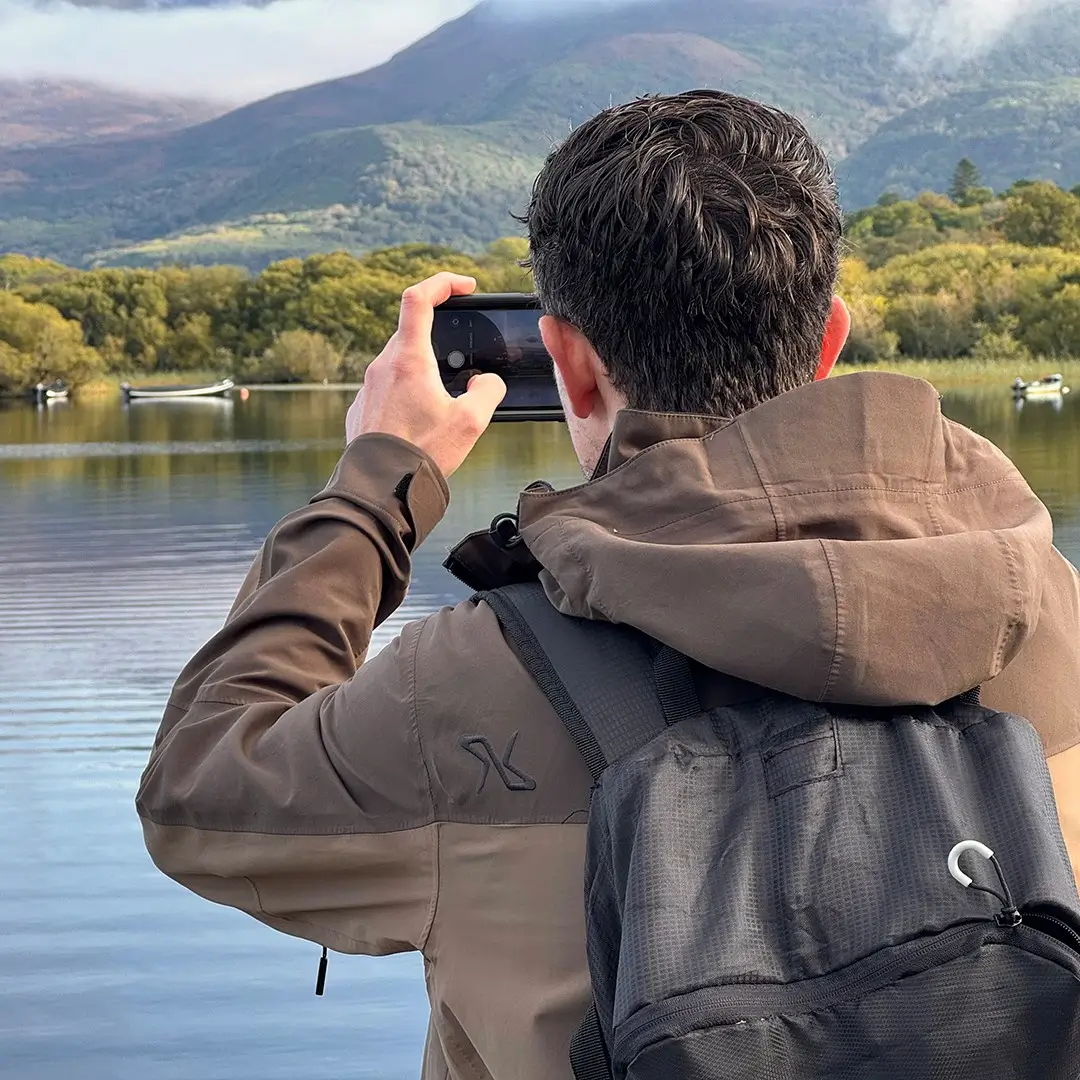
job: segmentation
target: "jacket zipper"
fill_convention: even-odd
[[[795,1011],[841,995],[846,998],[879,985],[888,985],[890,975],[897,969],[910,965],[913,960],[939,953],[951,955],[954,943],[972,934],[973,928],[983,924],[985,920],[975,920],[936,935],[920,945],[911,947],[881,967],[876,967],[848,982],[837,981],[826,987],[794,993],[786,993],[791,984],[769,984],[763,996],[784,994],[784,1012]],[[710,995],[698,995],[696,1003],[640,1022],[618,1037],[618,1043],[624,1045],[633,1040],[636,1053],[650,1042],[641,1038],[644,1032],[658,1025],[668,1026],[679,1017],[706,1010],[720,1011],[747,1005],[749,994],[736,996],[717,991]],[[1062,940],[1028,923],[1041,921],[1055,925],[1065,932],[1073,944],[1074,950],[1080,953],[1080,936],[1066,923],[1052,916],[1036,913],[1024,915],[1024,926],[1059,945],[1063,945]]]

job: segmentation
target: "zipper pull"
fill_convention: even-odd
[[[517,515],[504,512],[495,518],[490,527],[490,533],[498,546],[504,550],[510,550],[522,543]]]
[[[995,897],[1002,905],[1001,911],[993,918],[998,927],[1012,929],[1022,925],[1023,917],[1017,908],[1000,864],[993,851],[980,841],[968,840],[957,844],[950,853],[948,863],[950,875],[963,886]],[[1003,894],[991,888],[974,884],[973,879],[960,868],[959,861],[960,857],[970,851],[992,863],[1002,888]]]
[[[324,995],[328,963],[328,954],[327,949],[324,945],[322,949],[322,954],[319,965],[315,994],[320,997]]]

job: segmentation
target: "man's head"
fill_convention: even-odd
[[[846,310],[833,296],[840,255],[842,218],[828,161],[802,124],[790,115],[738,96],[706,90],[642,100],[608,109],[575,130],[549,158],[537,180],[526,218],[537,290],[548,316],[542,323],[545,341],[554,358],[574,442],[585,467],[593,467],[619,408],[732,416],[827,373],[845,341],[848,325]]]

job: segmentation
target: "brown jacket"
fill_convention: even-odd
[[[377,657],[363,663],[372,630],[400,604],[409,581],[410,556],[445,511],[448,488],[424,454],[391,436],[364,436],[347,449],[328,488],[273,529],[223,628],[188,665],[175,687],[138,796],[148,849],[162,871],[208,899],[242,909],[274,928],[349,953],[423,952],[432,1009],[426,1079],[556,1080],[569,1077],[567,1043],[589,999],[583,942],[582,861],[590,779],[573,743],[506,643],[490,608],[465,604],[411,625]],[[1051,518],[1012,465],[993,445],[941,416],[938,396],[927,383],[885,374],[859,374],[786,393],[734,421],[622,412],[597,479],[571,491],[526,493],[520,505],[522,531],[553,603],[566,613],[633,624],[708,667],[701,689],[708,704],[731,700],[743,679],[811,699],[852,703],[937,703],[981,683],[987,704],[1030,717],[1045,740],[1074,863],[1080,847],[1080,578],[1052,546]]]

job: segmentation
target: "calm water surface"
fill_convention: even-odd
[[[144,853],[132,798],[172,681],[193,652],[217,629],[263,537],[282,514],[303,503],[325,483],[337,459],[347,395],[295,392],[253,395],[250,401],[0,408],[0,1075],[27,1080],[403,1080],[417,1076],[427,1016],[421,964],[414,956],[384,960],[332,957],[327,998],[313,997],[318,949],[263,928],[240,913],[206,904],[160,876]],[[466,595],[439,566],[447,545],[515,503],[517,490],[541,476],[561,485],[580,479],[563,429],[555,424],[493,428],[453,483],[452,510],[416,559],[414,584],[405,607],[377,634],[376,647],[388,642],[402,622]],[[1013,457],[1056,517],[1059,547],[1080,562],[1080,393],[1058,410],[1046,402],[1017,411],[1006,392],[948,396],[947,412],[988,436]]]

